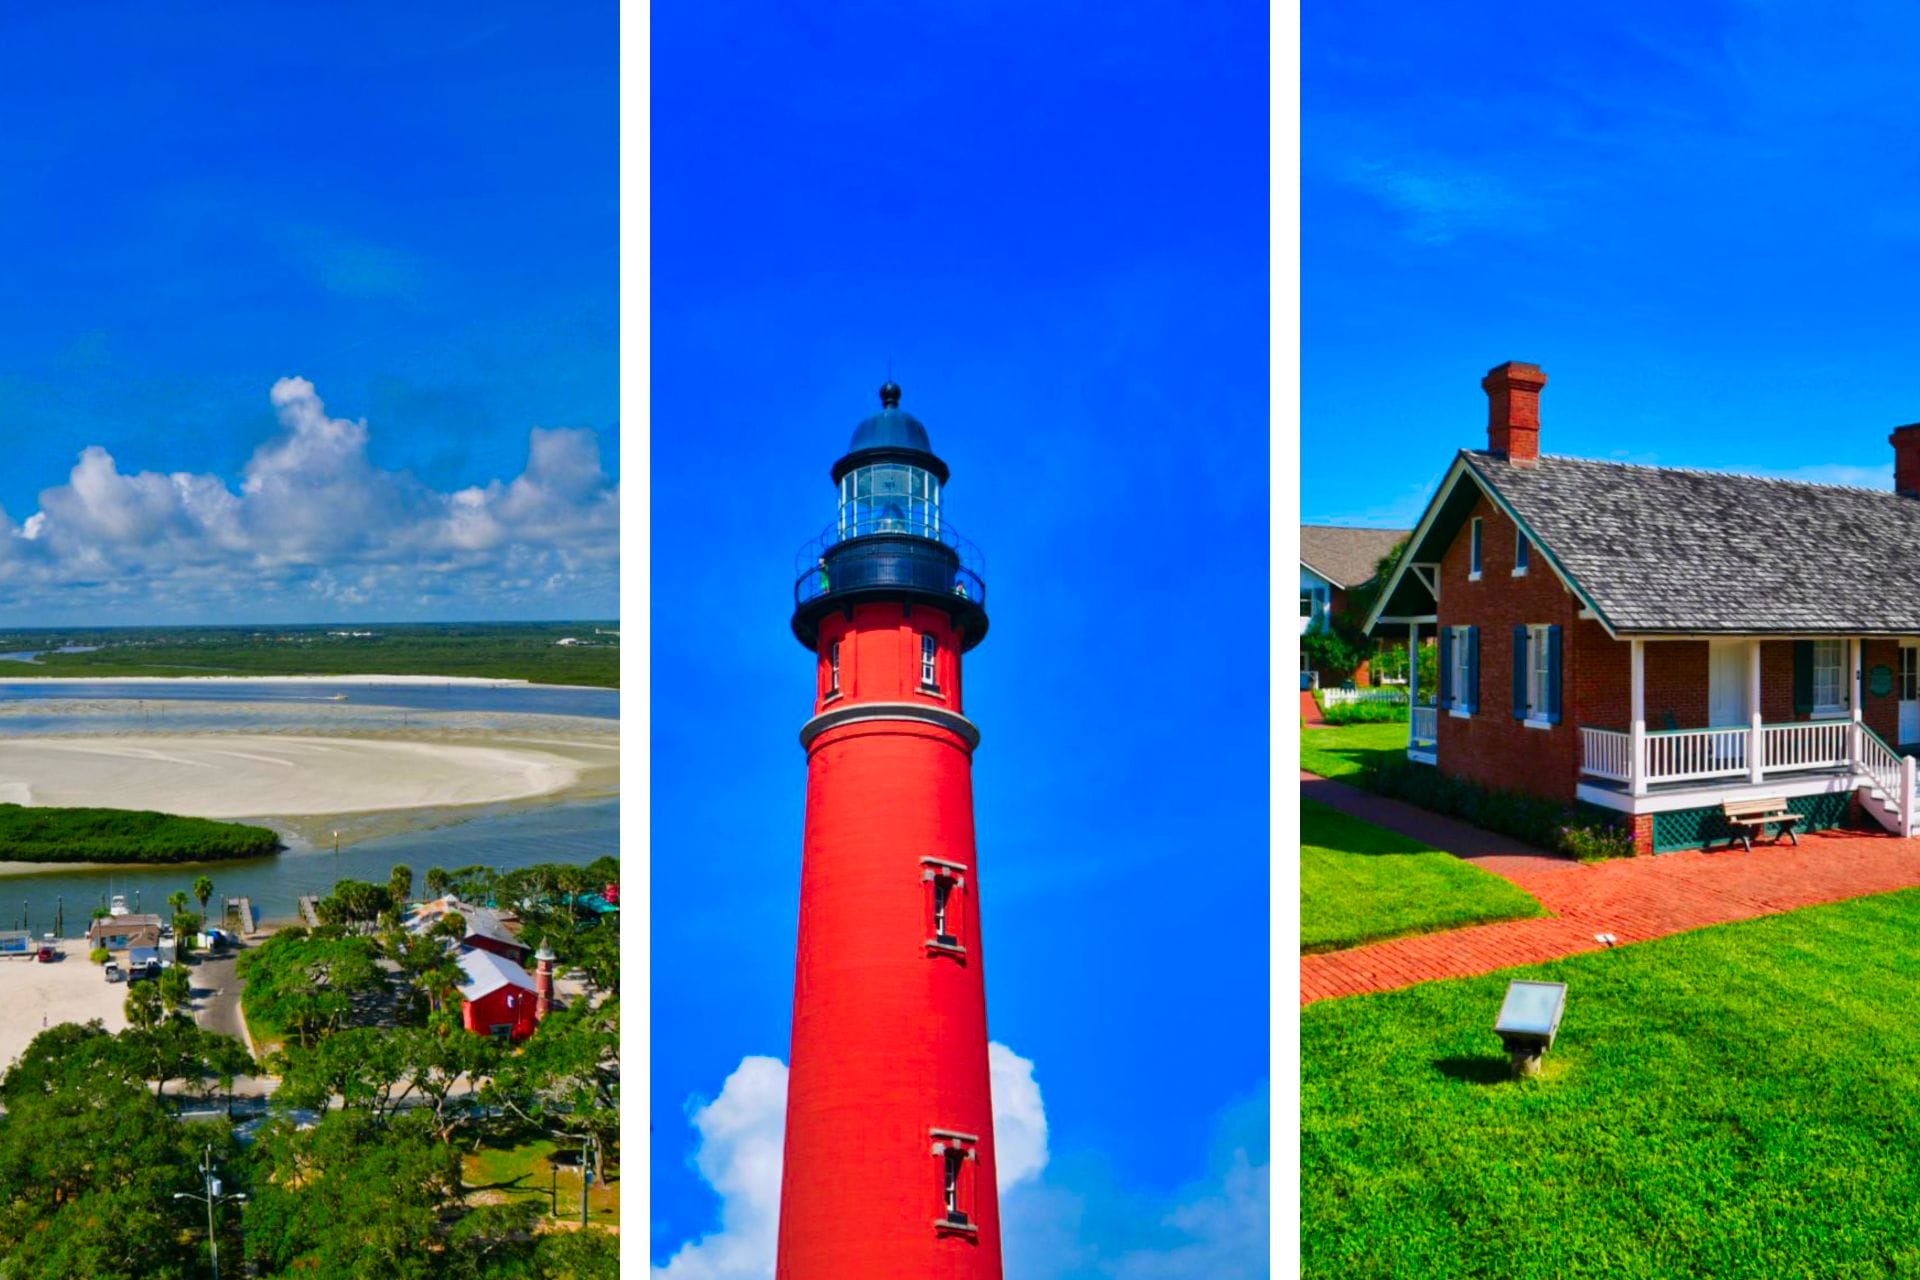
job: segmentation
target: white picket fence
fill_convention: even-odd
[[[1409,695],[1403,690],[1379,689],[1321,689],[1322,705],[1329,707],[1366,703],[1407,704]]]

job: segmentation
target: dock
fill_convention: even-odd
[[[298,896],[298,910],[303,921],[311,928],[319,928],[321,923],[317,910],[318,896],[308,894]]]
[[[223,909],[225,918],[238,917],[240,924],[241,937],[253,937],[257,932],[258,917],[254,911],[249,896],[226,897]]]

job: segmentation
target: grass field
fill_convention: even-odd
[[[581,1182],[577,1161],[554,1168],[549,1159],[556,1149],[552,1140],[540,1138],[509,1147],[487,1145],[463,1157],[463,1178],[472,1198],[532,1199],[550,1210],[557,1201],[559,1218],[578,1222]],[[592,1225],[617,1227],[620,1221],[617,1171],[610,1163],[607,1183],[593,1183],[588,1192],[589,1221]]]
[[[1306,953],[1344,948],[1398,936],[1547,914],[1533,898],[1508,881],[1452,856],[1310,801],[1302,801],[1301,950]]]
[[[1404,758],[1409,736],[1405,720],[1395,723],[1378,723],[1302,730],[1301,767],[1322,777],[1336,778],[1359,773],[1369,760],[1396,757]]]
[[[1920,891],[1905,891],[1704,930],[1487,977],[1431,983],[1392,993],[1319,1002],[1302,1010],[1302,1272],[1311,1277],[1512,1277],[1516,1280],[1572,1280],[1577,1277],[1876,1277],[1920,1275],[1920,949]],[[1559,1039],[1538,1082],[1512,1083],[1491,1024],[1511,976],[1567,981],[1570,991]]]
[[[30,807],[0,803],[0,860],[31,862],[168,863],[261,857],[278,853],[282,842],[275,832],[263,827],[143,811],[93,808]]]
[[[38,662],[0,662],[0,680],[48,677],[259,675],[435,675],[527,680],[537,683],[618,687],[618,622],[572,623],[367,624],[266,627],[130,628],[0,632],[0,652],[27,652],[71,646],[99,646],[87,652],[47,652]],[[557,642],[568,637],[582,643],[564,646]]]

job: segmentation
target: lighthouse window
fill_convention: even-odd
[[[834,641],[829,645],[828,658],[828,693],[837,693],[840,688],[840,641]]]
[[[964,961],[966,951],[962,941],[964,893],[966,867],[962,864],[935,857],[922,857],[922,881],[927,885],[926,904],[927,950],[929,954],[949,956]]]
[[[839,529],[843,539],[879,533],[907,533],[930,538],[939,538],[939,481],[931,472],[904,464],[890,463],[857,468],[842,478]]]
[[[940,1190],[939,1216],[935,1222],[935,1227],[970,1232],[977,1230],[973,1222],[974,1174],[977,1162],[977,1136],[934,1128],[932,1152],[939,1162]]]
[[[931,633],[922,633],[921,638],[921,689],[931,692],[939,692],[936,669],[937,645],[936,639]]]
[[[934,935],[937,942],[946,945],[953,945],[956,940],[948,928],[948,908],[954,884],[950,878],[938,877],[933,881],[934,901]]]
[[[960,1207],[960,1178],[965,1160],[964,1152],[951,1146],[943,1154],[943,1199],[946,1221],[963,1225],[968,1221],[966,1212]]]

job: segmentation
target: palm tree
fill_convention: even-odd
[[[177,890],[169,895],[167,902],[172,915],[177,917],[185,912],[188,904],[191,900],[188,894],[184,891]]]
[[[195,879],[192,886],[192,891],[199,904],[203,920],[206,915],[207,904],[213,894],[214,886],[210,878],[203,874]]]
[[[403,864],[397,864],[390,870],[389,891],[397,910],[411,898],[412,874],[411,868]]]

